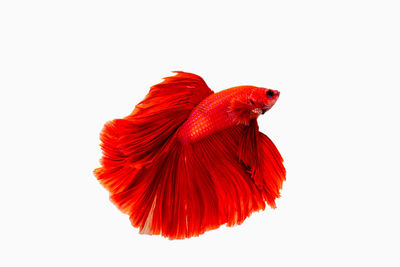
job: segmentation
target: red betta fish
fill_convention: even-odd
[[[138,104],[129,116],[106,123],[101,133],[103,156],[101,160],[101,166],[94,171],[97,178],[110,193],[111,200],[121,211],[129,215],[132,225],[139,228],[141,233],[164,236],[173,239],[181,239],[199,235],[208,230],[215,229],[224,224],[230,226],[241,224],[251,213],[265,208],[265,203],[274,208],[286,173],[281,155],[271,140],[259,130],[256,119],[272,107],[278,99],[280,93],[276,90],[252,86],[239,86],[216,93],[210,90],[202,78],[191,73],[177,72],[175,76],[165,78],[163,82],[152,87],[143,101]]]

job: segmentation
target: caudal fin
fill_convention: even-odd
[[[186,119],[193,108],[203,99],[214,92],[208,88],[208,87],[202,78],[194,74],[177,71],[175,76],[164,78],[164,81],[156,85],[152,86],[145,99],[138,104],[130,115],[122,119],[116,119],[106,123],[100,135],[103,156],[101,160],[102,167],[98,168],[94,172],[99,181],[110,191],[111,195],[125,190],[135,182],[135,178],[140,169],[150,163],[164,151],[168,150],[169,141],[178,128]]]

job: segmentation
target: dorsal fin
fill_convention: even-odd
[[[164,81],[151,87],[149,92],[143,101],[138,104],[133,112],[130,116],[143,113],[154,112],[152,108],[156,106],[157,111],[166,110],[173,111],[174,109],[183,110],[191,110],[201,102],[206,97],[214,93],[200,76],[190,73],[179,71],[174,71],[177,75],[164,78]]]

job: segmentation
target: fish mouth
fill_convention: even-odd
[[[260,108],[256,108],[250,111],[253,113],[258,115],[265,114],[268,110],[270,108],[266,107],[262,109]]]
[[[258,108],[254,108],[256,109],[251,110],[251,112],[257,115],[260,115],[262,113],[262,109]]]

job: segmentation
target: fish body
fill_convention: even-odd
[[[240,86],[228,89],[212,94],[206,98],[195,107],[188,118],[180,129],[178,135],[179,139],[185,142],[195,142],[224,129],[227,129],[241,123],[248,125],[251,119],[257,119],[260,114],[264,113],[274,105],[279,96],[279,91],[252,86]],[[240,111],[245,113],[244,115],[235,113],[235,104],[244,106]],[[267,92],[272,92],[271,98],[267,96]]]
[[[278,91],[266,88],[251,86],[239,86],[215,93],[209,88],[202,78],[194,74],[177,71],[177,75],[165,78],[162,83],[152,86],[144,100],[137,104],[132,113],[124,118],[110,121],[106,123],[100,135],[102,152],[101,166],[94,171],[95,176],[110,193],[111,200],[120,210],[128,215],[133,226],[139,228],[141,233],[164,236],[171,239],[181,239],[196,236],[225,224],[229,226],[240,224],[253,212],[265,209],[266,204],[275,208],[275,201],[279,196],[286,173],[281,155],[271,140],[258,129],[257,118],[271,108],[280,96]]]

